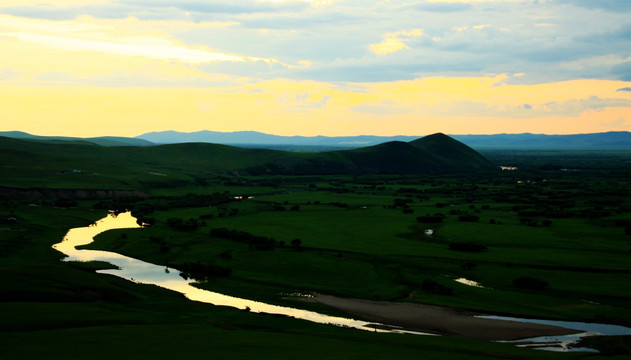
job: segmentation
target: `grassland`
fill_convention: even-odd
[[[444,176],[403,175],[321,176],[244,176],[143,168],[121,162],[111,169],[111,181],[92,181],[89,174],[46,172],[36,179],[33,170],[40,159],[8,163],[12,172],[0,185],[5,187],[0,216],[1,285],[0,356],[4,358],[110,358],[196,356],[227,358],[414,358],[474,359],[479,358],[599,358],[592,354],[555,354],[465,338],[377,334],[313,324],[302,321],[195,303],[155,286],[135,284],[93,271],[108,265],[99,263],[61,263],[60,254],[50,248],[71,227],[84,226],[103,216],[108,209],[129,209],[153,225],[148,228],[103,232],[90,247],[109,250],[182,270],[196,263],[230,270],[229,274],[208,272],[192,274],[205,280],[199,286],[227,294],[332,313],[337,311],[291,298],[287,294],[312,292],[365,299],[415,302],[445,306],[469,312],[631,325],[630,255],[631,165],[626,154],[593,154],[589,156],[555,153],[495,153],[486,155],[498,165],[518,165],[520,170]],[[14,197],[7,188],[27,189],[36,182],[52,196]],[[620,337],[605,347],[623,359],[630,340]],[[138,191],[109,196],[94,192],[76,193],[69,189],[107,189]],[[542,279],[546,286],[518,286],[518,278]],[[468,287],[453,280],[462,277],[481,283],[485,288]],[[64,159],[44,165],[62,169],[71,168]],[[138,180],[140,176],[155,176],[156,182]],[[103,166],[114,166],[101,158]]]

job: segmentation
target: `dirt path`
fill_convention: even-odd
[[[443,335],[451,335],[490,340],[513,340],[550,335],[560,335],[576,333],[580,331],[545,325],[508,321],[477,318],[460,313],[448,308],[419,304],[390,302],[340,298],[326,295],[317,295],[309,300],[327,305],[364,319],[390,325],[400,326],[407,330],[433,333]]]

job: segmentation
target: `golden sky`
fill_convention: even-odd
[[[631,8],[626,1],[591,2],[498,0],[458,1],[245,1],[241,2],[192,0],[188,2],[135,0],[99,1],[37,1],[0,1],[0,131],[18,130],[38,135],[91,136],[133,136],[152,131],[173,130],[188,132],[203,130],[224,131],[252,130],[281,135],[424,135],[440,131],[449,134],[540,133],[563,134],[631,130],[631,30],[627,21]]]

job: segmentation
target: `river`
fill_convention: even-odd
[[[90,244],[96,235],[108,230],[140,227],[129,211],[117,215],[111,214],[89,226],[70,229],[61,242],[52,247],[66,255],[65,261],[103,261],[113,264],[118,269],[98,270],[99,273],[110,274],[138,283],[152,284],[181,293],[191,300],[222,306],[227,306],[259,313],[278,314],[314,322],[371,331],[425,335],[431,334],[409,331],[393,326],[340,317],[326,315],[306,310],[274,305],[230,296],[193,287],[194,280],[182,278],[177,270],[171,271],[167,268],[111,252],[85,249],[79,250],[75,247]],[[584,336],[595,335],[631,335],[631,328],[602,324],[494,317],[499,320],[540,323],[582,331],[582,333],[568,336],[544,337],[510,342],[518,346],[523,342],[542,350],[561,351],[594,351],[590,349],[571,349],[570,345]]]
[[[119,269],[98,270],[99,273],[111,274],[138,283],[152,284],[181,293],[191,300],[223,306],[228,306],[259,313],[279,314],[323,324],[328,324],[365,330],[383,332],[408,333],[432,335],[398,329],[380,324],[347,318],[326,315],[310,311],[268,304],[251,300],[239,298],[197,288],[191,285],[196,280],[182,278],[177,270],[171,271],[167,268],[111,252],[96,250],[76,249],[76,247],[89,244],[98,233],[114,229],[137,228],[140,227],[129,211],[118,215],[111,214],[87,227],[70,229],[61,242],[52,246],[67,256],[63,261],[102,261],[110,263]],[[383,328],[393,328],[388,330]]]

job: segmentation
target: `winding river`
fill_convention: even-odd
[[[340,317],[326,315],[310,311],[274,305],[230,296],[197,288],[191,285],[196,281],[183,279],[177,270],[171,271],[164,267],[111,252],[85,249],[79,250],[75,247],[90,244],[96,235],[108,230],[140,227],[129,211],[118,215],[111,214],[89,226],[70,229],[61,242],[52,247],[66,255],[65,261],[103,261],[113,264],[118,269],[98,270],[99,273],[111,274],[138,283],[152,284],[181,293],[191,300],[223,306],[228,306],[259,313],[278,314],[314,322],[371,331],[425,335],[433,334],[409,331],[393,326]],[[594,351],[590,349],[570,349],[569,345],[584,336],[593,335],[631,335],[631,328],[602,324],[511,318],[492,317],[499,320],[540,323],[583,331],[574,335],[536,338],[510,342],[518,346],[532,346],[542,350],[561,351]]]
[[[391,326],[346,318],[330,316],[310,311],[274,305],[230,296],[197,288],[191,285],[195,280],[186,280],[182,278],[177,270],[171,271],[164,267],[111,252],[85,249],[79,250],[75,247],[90,244],[96,235],[105,231],[115,229],[136,228],[140,227],[129,211],[118,215],[111,214],[87,227],[70,229],[61,242],[52,246],[67,256],[63,261],[104,261],[112,264],[119,269],[98,270],[99,273],[111,274],[138,283],[152,284],[181,293],[191,300],[223,306],[228,306],[259,313],[279,314],[323,324],[328,324],[365,330],[381,332],[409,333],[427,335],[433,335],[399,329]]]

